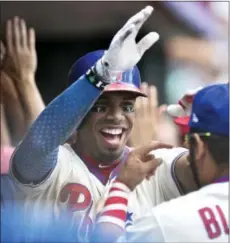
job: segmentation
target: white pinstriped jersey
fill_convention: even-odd
[[[57,217],[64,211],[70,208],[72,212],[72,221],[75,222],[77,218],[81,217],[81,224],[90,231],[91,227],[96,215],[96,205],[99,200],[105,194],[106,188],[99,180],[99,179],[90,172],[85,164],[76,154],[68,144],[60,146],[57,165],[47,178],[38,185],[26,185],[19,182],[14,176],[11,169],[11,174],[16,184],[23,193],[19,193],[15,196],[25,201],[25,207],[34,207],[34,214],[31,214],[31,222],[36,216],[36,212],[37,208],[45,204],[50,206],[52,209],[51,217]],[[129,225],[134,220],[139,217],[145,212],[150,210],[153,206],[180,195],[172,176],[173,166],[173,162],[178,156],[186,151],[184,148],[175,148],[173,149],[161,149],[154,152],[155,156],[162,158],[163,162],[157,170],[154,176],[149,181],[145,180],[131,193],[129,201],[130,201],[129,207],[128,220]]]
[[[229,182],[225,182],[221,183],[213,184],[204,187],[198,191],[186,195],[161,204],[151,209],[148,213],[144,215],[131,226],[127,228],[126,235],[120,238],[117,242],[164,242],[169,243],[174,242],[178,243],[183,242],[197,242],[218,243],[222,242],[227,243],[229,236],[229,209],[228,211],[229,203],[228,195],[229,187]]]

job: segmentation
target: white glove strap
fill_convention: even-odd
[[[102,58],[96,63],[95,67],[97,75],[99,76],[101,80],[102,80],[106,83],[111,83],[116,82],[117,78],[117,75],[121,72],[117,71],[111,70],[108,63],[103,60],[103,58]]]
[[[104,90],[105,86],[109,84],[107,83],[100,78],[97,74],[96,69],[95,71],[95,67],[93,67],[86,72],[86,76],[88,80],[92,85],[101,90]]]

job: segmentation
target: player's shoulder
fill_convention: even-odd
[[[199,192],[199,198],[205,197],[207,198],[208,196],[208,201],[212,201],[218,199],[223,200],[228,199],[229,193],[229,182],[224,182],[220,183],[213,183],[205,186],[197,192]]]
[[[181,147],[172,147],[174,148],[167,149],[165,148],[153,150],[149,153],[155,156],[155,157],[163,160],[164,164],[171,166],[173,164],[183,155],[188,153],[188,149]],[[130,152],[131,150],[132,152],[133,148],[128,148]]]
[[[226,198],[226,202],[228,198],[228,183],[220,183],[216,184],[211,184],[203,187],[199,190],[190,193],[171,200],[163,203],[153,208],[153,213],[157,216],[162,218],[162,216],[165,217],[169,217],[178,215],[179,214],[184,216],[182,217],[186,217],[186,215],[190,214],[192,210],[200,207],[204,205],[208,206],[209,204],[213,204],[214,201],[219,201],[220,196],[222,200],[225,196]]]
[[[155,220],[162,230],[164,234],[166,241],[179,242],[186,242],[186,239],[190,238],[189,239],[194,242],[198,242],[197,238],[202,241],[207,239],[207,232],[203,228],[204,219],[201,217],[199,211],[207,209],[207,218],[212,217],[211,214],[219,214],[216,211],[216,205],[219,205],[224,214],[228,211],[228,192],[227,188],[225,188],[224,196],[222,192],[218,192],[218,188],[214,184],[203,187],[199,190],[161,204],[153,208],[151,212],[152,220]],[[193,231],[188,230],[192,228],[195,229],[196,233],[195,236]],[[228,186],[226,184],[224,187]],[[221,242],[217,240],[216,242]],[[209,216],[209,212],[211,212]]]
[[[169,148],[168,150],[167,148],[157,149],[150,152],[156,156],[172,156],[177,155],[181,153],[188,152],[188,149],[181,147],[172,147],[174,148]]]
[[[63,174],[67,174],[71,172],[69,171],[75,171],[75,174],[84,173],[84,174],[88,173],[88,170],[85,164],[82,160],[75,152],[70,145],[66,143],[60,146],[59,145],[58,161],[56,170],[60,171],[62,175]]]
[[[172,148],[168,148],[170,149],[163,148],[154,150],[153,149],[150,153],[156,156],[170,156],[179,155],[177,154],[188,152],[188,149],[187,149],[183,147],[174,147]],[[131,147],[126,147],[130,152],[135,149]]]
[[[71,144],[66,143],[64,144],[59,146],[59,150],[63,153],[65,153],[70,155],[74,155],[75,152],[74,151],[70,145]]]
[[[191,213],[196,207],[197,209],[197,200],[199,201],[200,199],[196,192],[183,196],[182,196],[160,204],[153,208],[152,209],[152,214],[155,219],[158,223],[160,225],[164,227],[165,223],[169,224],[173,221],[175,225],[177,225],[181,223],[179,222],[184,222],[184,224],[187,224],[186,219],[190,218],[192,214]]]
[[[182,156],[184,154],[188,153],[188,150],[182,147],[175,147],[170,149],[162,148],[164,149],[159,149],[151,151],[151,155],[152,153],[156,158],[160,158],[163,159],[164,162],[171,162]]]
[[[78,156],[71,146],[67,143],[64,144],[60,146],[59,147],[59,156],[58,154],[59,160],[65,161],[63,162],[67,163],[65,162],[68,161],[68,163],[80,164],[84,164],[80,157]]]

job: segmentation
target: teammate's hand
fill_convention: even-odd
[[[128,146],[136,148],[154,140],[160,141],[158,136],[159,132],[159,126],[161,122],[163,115],[164,110],[166,109],[164,105],[159,107],[158,104],[158,95],[156,87],[152,85],[148,85],[147,83],[141,83],[141,91],[147,94],[149,97],[138,97],[135,104],[135,123],[130,138],[128,142]]]
[[[17,93],[12,91],[15,91],[14,86],[14,82],[13,84],[12,80],[7,74],[4,69],[3,62],[5,59],[6,53],[6,49],[2,41],[0,41],[0,91],[1,89],[0,103],[2,104],[8,100],[10,98],[8,97],[15,98],[17,95]]]
[[[137,64],[147,49],[148,49],[159,39],[159,35],[155,32],[151,32],[142,39],[137,43],[136,43],[135,39],[141,27],[151,14],[153,10],[152,6],[148,6],[142,10],[128,20],[126,24],[118,31],[112,40],[108,50],[101,59],[97,62],[96,66],[96,70],[99,76],[105,81],[109,82],[113,82],[118,74],[127,70],[131,68]]]
[[[154,174],[156,169],[161,163],[161,159],[155,158],[154,154],[149,154],[151,151],[162,148],[172,148],[172,146],[170,145],[154,141],[148,144],[135,149],[130,152],[126,162],[122,165],[118,173],[117,180],[118,180],[126,185],[132,190],[140,183],[141,183],[144,178],[148,179]]]
[[[20,17],[16,17],[12,20],[8,20],[6,27],[6,50],[5,57],[3,61],[3,71],[11,78],[16,82],[22,80],[28,80],[27,76],[28,77],[34,76],[37,68],[37,56],[35,46],[35,32],[33,28],[28,29],[24,20],[19,18]],[[3,42],[1,45],[3,46]]]

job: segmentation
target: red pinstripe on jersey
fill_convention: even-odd
[[[123,229],[125,228],[126,217],[127,213],[128,201],[128,197],[130,190],[126,185],[116,180],[112,183],[112,185],[109,191],[108,196],[103,209],[101,213],[97,223],[111,223],[115,224]]]

